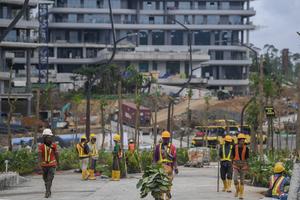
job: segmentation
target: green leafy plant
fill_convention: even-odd
[[[140,173],[141,171],[140,165],[139,156],[137,151],[136,151],[132,153],[130,152],[126,152],[127,167],[127,171],[129,174],[132,173]]]
[[[141,152],[140,153],[140,162],[142,170],[144,171],[146,170],[149,165],[150,167],[153,161],[153,151],[143,151]]]
[[[183,148],[179,149],[181,148],[177,149],[177,164],[179,165],[183,165],[187,163],[189,159],[188,156],[188,150],[185,148]]]
[[[162,200],[162,194],[168,192],[169,188],[173,185],[172,184],[170,180],[161,165],[153,165],[148,167],[147,167],[146,171],[145,171],[143,176],[139,181],[137,184],[137,189],[140,189],[140,196],[141,198],[145,198],[150,192],[152,196],[152,197],[157,200]]]
[[[60,161],[59,170],[67,170],[79,168],[79,162],[78,155],[75,149],[76,148],[67,148],[69,149],[64,149],[59,152]]]

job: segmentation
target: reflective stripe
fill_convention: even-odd
[[[80,145],[82,144],[77,144],[77,148],[79,155],[80,158],[85,157],[89,157],[89,155],[84,152],[84,148]]]
[[[225,144],[223,144],[222,147],[222,151],[223,155],[221,161],[231,161],[231,157],[232,149],[233,148],[231,144],[230,147],[230,149],[228,155],[226,156],[225,148]]]
[[[91,142],[91,150],[92,148],[91,156],[97,156],[98,154],[97,147],[96,149],[96,144],[92,144]]]
[[[272,191],[272,195],[275,196],[280,196],[282,192],[280,191],[280,187],[285,177],[283,176],[281,176],[279,180],[277,182]],[[274,177],[274,174],[271,179],[273,180],[271,180],[272,182],[272,187],[275,181],[276,181]]]
[[[240,161],[240,160],[244,161],[246,156],[246,145],[243,145],[242,156],[242,160],[240,157],[239,152],[239,148],[237,144],[235,147],[235,156],[234,160],[236,161]]]
[[[173,163],[173,161],[165,158],[163,160],[162,155],[162,144],[160,144],[159,149],[159,155],[160,157],[158,162],[161,163]],[[170,142],[167,147],[167,153],[170,153],[170,148],[171,146]]]
[[[44,144],[44,159],[42,163],[43,164],[51,164],[56,162],[56,159],[52,160],[51,159],[52,148],[47,146],[47,145]]]

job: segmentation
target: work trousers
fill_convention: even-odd
[[[234,184],[237,185],[240,183],[242,185],[244,185],[244,181],[246,173],[248,169],[248,165],[246,161],[234,161],[233,168],[233,174]]]
[[[222,181],[223,180],[229,179],[227,180],[232,180],[233,169],[232,168],[232,162],[230,161],[221,161],[221,166],[220,171]]]
[[[166,174],[167,174],[170,181],[172,184],[173,178],[173,168],[171,166],[164,164],[163,163],[163,167]],[[162,199],[168,200],[171,199],[171,187],[170,185],[169,190],[167,193],[163,193],[162,195]]]
[[[95,170],[96,168],[97,159],[95,159],[91,158],[90,163],[90,168],[91,170]]]
[[[119,171],[120,171],[120,158],[118,156],[114,155],[113,157],[113,161],[112,170]]]
[[[88,156],[87,158],[81,158],[80,160],[81,170],[84,171],[82,170],[87,170],[89,161],[89,160]]]
[[[52,181],[53,181],[56,169],[56,167],[42,167],[43,174],[43,178],[45,185],[46,190],[47,192],[51,192]]]

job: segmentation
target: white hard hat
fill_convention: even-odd
[[[53,134],[51,130],[52,129],[44,129],[42,135],[45,136],[53,136]]]

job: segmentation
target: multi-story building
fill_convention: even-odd
[[[248,49],[240,45],[249,43],[249,32],[256,27],[250,22],[250,17],[255,15],[255,11],[250,6],[250,0],[115,0],[111,0],[114,16],[117,39],[132,33],[139,33],[137,37],[129,37],[118,45],[118,51],[115,57],[115,61],[119,66],[135,65],[140,72],[158,71],[160,75],[159,82],[165,84],[183,84],[189,72],[189,33],[173,19],[185,24],[192,32],[192,61],[193,69],[198,68],[194,72],[193,84],[205,82],[209,88],[214,89],[232,88],[236,93],[246,93],[249,82],[249,67],[251,63],[249,56]],[[61,90],[73,87],[72,73],[81,66],[97,62],[108,57],[111,53],[112,35],[108,5],[108,0],[54,0],[49,12],[49,80],[60,84]],[[25,56],[15,54],[13,62],[20,75],[24,73]],[[31,60],[32,72],[36,72],[39,60],[36,51]],[[32,22],[33,26],[39,27],[36,22]],[[35,82],[37,78],[33,76],[31,80]]]
[[[0,115],[0,123],[1,121],[2,112],[8,112],[8,98],[18,100],[19,105],[26,105],[27,111],[24,112],[29,116],[31,113],[31,101],[32,97],[31,86],[31,82],[29,78],[25,79],[24,83],[19,84],[17,78],[19,70],[28,69],[27,73],[30,74],[30,69],[24,66],[30,66],[30,60],[33,55],[33,51],[38,45],[35,40],[31,35],[32,30],[37,27],[37,23],[31,20],[33,9],[37,7],[37,1],[29,1],[28,7],[15,27],[11,30],[0,44]],[[2,35],[10,23],[16,16],[23,6],[24,2],[23,0],[4,0],[0,2],[0,35]],[[18,57],[26,58],[24,63],[20,65],[14,63],[14,59]],[[10,80],[10,72],[12,68],[12,80]],[[9,86],[10,82],[12,86],[9,92]]]

